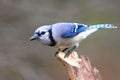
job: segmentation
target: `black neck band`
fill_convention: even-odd
[[[56,41],[54,39],[52,35],[52,29],[50,29],[49,32],[49,39],[51,40],[51,44],[48,46],[55,46],[56,45]]]

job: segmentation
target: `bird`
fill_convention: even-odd
[[[33,36],[28,39],[31,41],[38,39],[42,44],[43,44],[47,46],[54,47],[58,49],[59,50],[55,53],[55,57],[57,55],[59,51],[63,52],[67,51],[64,57],[66,58],[67,57],[71,54],[72,51],[78,47],[80,42],[85,39],[91,34],[97,31],[98,30],[99,30],[107,28],[116,28],[118,27],[114,24],[102,24],[88,25],[79,23],[69,22],[57,22],[59,23],[55,23],[50,25],[45,25],[41,26],[35,30]]]

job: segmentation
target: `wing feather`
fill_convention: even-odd
[[[75,36],[82,32],[84,32],[88,27],[88,26],[83,24],[73,23],[73,25],[71,25],[69,29],[61,35],[63,36],[61,37],[66,38],[70,38]]]

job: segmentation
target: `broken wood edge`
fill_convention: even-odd
[[[95,68],[92,68],[91,63],[88,57],[84,56],[85,55],[80,55],[80,58],[77,53],[78,52],[73,51],[69,56],[70,57],[64,58],[65,54],[64,52],[59,52],[56,57],[61,64],[62,62],[62,64],[66,69],[69,75],[70,80],[102,80],[101,76],[99,72],[99,70],[94,67]]]

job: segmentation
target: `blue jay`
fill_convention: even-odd
[[[88,25],[77,23],[61,22],[62,23],[57,23],[50,25],[46,25],[42,26],[35,30],[34,34],[29,40],[31,41],[37,39],[39,39],[42,44],[49,46],[58,48],[58,52],[61,51],[63,52],[67,50],[67,52],[65,56],[66,57],[68,57],[72,51],[78,47],[79,46],[79,42],[80,42],[88,37],[89,35],[98,30],[106,28],[117,28],[117,26],[113,24],[102,24],[92,25]],[[57,55],[57,52],[56,53]]]

